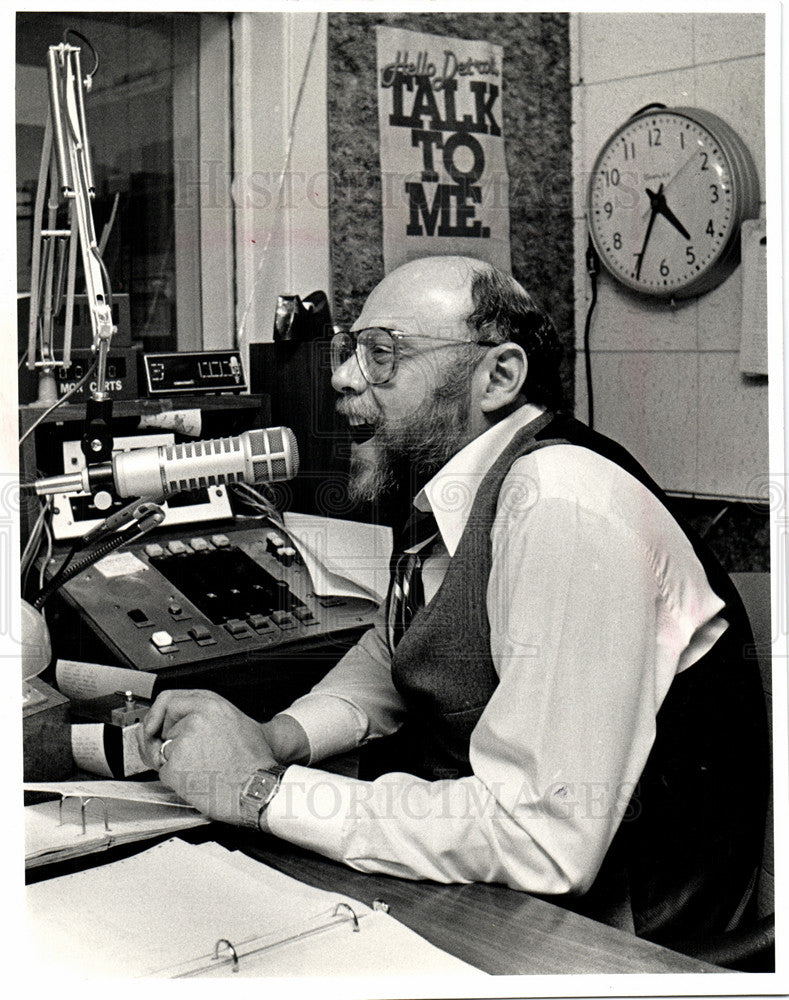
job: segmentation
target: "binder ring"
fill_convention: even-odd
[[[227,939],[219,939],[216,943],[214,956],[215,960],[220,958],[220,948],[223,946],[230,951],[232,962],[232,972],[236,974],[239,970],[239,959],[235,948],[231,942]]]
[[[340,911],[346,911],[353,925],[353,932],[359,932],[359,926],[358,919],[356,914],[349,904],[342,902],[337,904],[333,913],[333,917],[340,915]]]
[[[80,810],[82,830],[82,834],[86,834],[87,830],[86,808],[89,803],[95,801],[101,805],[104,820],[105,832],[110,832],[107,804],[104,799],[98,796],[90,796],[86,798],[76,793],[67,793],[61,795],[59,803],[59,825],[63,826],[63,808],[64,802],[68,799],[78,799],[80,803]]]
[[[159,748],[160,762],[161,760],[160,767],[162,767],[167,763],[168,759],[166,752],[166,748],[174,741],[171,739],[165,739],[161,744]]]

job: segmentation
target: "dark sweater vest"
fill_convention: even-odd
[[[636,934],[667,943],[728,928],[751,884],[761,856],[770,768],[765,706],[749,623],[736,589],[703,542],[680,523],[702,564],[713,590],[725,603],[726,632],[700,661],[676,676],[657,715],[655,741],[640,780],[591,890],[571,906],[599,919],[621,922],[621,913],[632,913]],[[436,596],[416,616],[398,646],[392,662],[392,680],[408,706],[407,721],[401,735],[397,767],[433,780],[470,775],[469,737],[499,681],[491,658],[486,599],[491,563],[491,530],[503,481],[514,461],[536,449],[562,443],[586,447],[622,467],[670,509],[669,500],[626,450],[569,417],[545,414],[517,433],[480,484],[468,522]],[[561,567],[550,566],[546,573],[561,572]]]

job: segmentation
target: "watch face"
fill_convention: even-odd
[[[663,297],[680,297],[701,289],[709,280],[739,230],[739,197],[729,155],[717,138],[703,126],[682,113],[659,111],[630,120],[608,141],[598,157],[589,186],[588,218],[593,241],[604,265],[623,284],[636,291]]]

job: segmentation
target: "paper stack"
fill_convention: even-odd
[[[344,896],[309,887],[244,855],[212,843],[192,845],[173,838],[128,859],[30,886],[26,892],[36,964],[46,962],[55,975],[140,977],[251,976],[463,976],[484,974],[436,947],[386,913]]]
[[[103,850],[115,845],[150,838],[210,822],[191,806],[179,800],[159,782],[86,781],[82,782],[26,783],[23,787],[27,791],[56,793],[60,798],[25,807],[25,867],[33,867]]]

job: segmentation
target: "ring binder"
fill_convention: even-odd
[[[347,921],[351,923],[353,932],[360,932],[359,919],[351,906],[345,902],[338,902],[333,910],[316,914],[313,921],[324,921],[312,927],[302,925],[292,933],[272,940],[260,937],[241,942],[235,945],[228,938],[220,938],[215,944],[213,953],[200,957],[177,966],[158,971],[155,975],[174,978],[188,978],[219,970],[229,964],[234,973],[239,973],[241,960],[308,937],[338,926]]]
[[[79,799],[80,803],[80,808],[82,831],[83,835],[87,833],[86,807],[89,803],[96,801],[102,808],[104,820],[105,832],[111,832],[108,817],[108,810],[106,802],[103,798],[94,795],[86,797],[71,793],[61,795],[59,803],[59,825],[63,827],[63,808],[64,802],[68,799]]]
[[[239,962],[237,953],[234,947],[230,941],[226,939],[221,939],[217,941],[215,948],[214,959],[220,959],[220,947],[224,946],[231,952],[233,966],[232,971],[237,974],[239,967]]]
[[[27,901],[32,933],[31,945],[45,954],[54,944],[77,975],[127,977],[209,978],[233,980],[274,978],[435,974],[484,974],[438,948],[394,918],[342,893],[307,885],[240,852],[210,841],[196,845],[174,838],[120,860],[28,886]],[[57,800],[50,801],[52,820],[57,821]],[[63,830],[74,838],[78,825]],[[145,892],[122,891],[143,885]]]
[[[344,902],[339,902],[335,908],[333,916],[338,916],[341,910],[347,911],[350,915],[353,925],[353,932],[359,932],[359,923],[355,912],[350,905]]]

